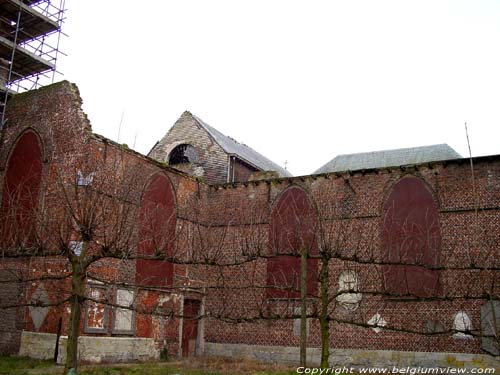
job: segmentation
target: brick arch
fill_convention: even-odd
[[[306,192],[301,187],[293,186],[283,192],[277,199],[272,208],[269,227],[269,253],[270,257],[267,262],[267,285],[281,287],[293,285],[295,290],[291,291],[269,288],[266,295],[271,298],[300,298],[300,256],[301,250],[305,248],[309,255],[318,255],[317,239],[318,219],[317,210]],[[314,294],[317,289],[317,281],[318,259],[308,259],[308,294]]]
[[[138,255],[158,255],[172,256],[174,251],[175,242],[176,220],[176,208],[175,195],[170,180],[163,173],[159,173],[152,176],[146,185],[141,201],[139,217],[139,232]],[[146,285],[156,285],[160,286],[171,285],[173,280],[173,264],[164,260],[138,259],[136,267],[136,279],[138,283]]]
[[[316,208],[306,192],[301,187],[293,186],[284,191],[276,200],[272,208],[270,222],[270,250],[272,255],[285,254],[295,254],[300,253],[300,249],[304,247],[307,248],[310,254],[317,255],[317,239],[318,217]]]
[[[31,246],[34,239],[34,217],[37,206],[42,176],[42,147],[39,136],[33,131],[27,129],[18,139],[12,149],[8,158],[3,187],[1,209],[2,207],[3,227],[2,238],[5,242],[4,245],[10,246],[14,245]]]
[[[382,196],[381,202],[379,206],[381,211],[384,211],[388,200],[393,191],[394,187],[402,180],[406,178],[411,178],[418,179],[422,185],[426,188],[431,195],[438,208],[441,204],[439,194],[437,194],[429,181],[417,171],[411,173],[409,172],[404,173],[390,180],[384,184],[384,192]]]
[[[422,180],[414,176],[405,176],[393,185],[389,195],[384,204],[381,230],[382,236],[382,256],[384,261],[399,264],[395,265],[387,265],[383,267],[383,275],[385,292],[396,295],[410,295],[420,297],[436,296],[442,292],[438,271],[425,268],[425,266],[435,267],[440,264],[441,237],[438,206],[431,190]]]

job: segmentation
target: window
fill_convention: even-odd
[[[419,179],[415,177],[405,177],[395,184],[384,206],[382,229],[382,256],[384,261],[394,264],[383,266],[384,287],[387,293],[397,296],[418,297],[429,297],[438,295],[442,292],[438,271],[427,268],[439,265],[441,239],[438,208],[433,196],[425,184]]]
[[[198,162],[198,155],[195,149],[192,145],[188,144],[182,144],[175,147],[171,152],[169,156],[168,164],[171,165],[190,163],[193,164]]]
[[[86,302],[84,328],[86,333],[106,333],[107,329],[107,309],[105,303],[107,301],[106,288],[104,285],[93,284],[89,284],[87,288],[87,297],[89,298]]]
[[[134,334],[134,311],[129,308],[133,307],[135,294],[133,290],[118,288],[116,291],[116,305],[122,306],[127,308],[120,308],[116,307],[114,310],[114,314],[113,333],[122,334]]]
[[[300,271],[301,259],[300,254],[305,250],[309,256],[317,254],[316,232],[318,223],[316,212],[306,193],[301,188],[293,187],[283,193],[274,207],[271,214],[269,241],[269,247],[272,257],[267,260],[267,298],[300,298]],[[307,273],[307,293],[311,295],[316,294],[317,287],[318,260],[309,258]]]

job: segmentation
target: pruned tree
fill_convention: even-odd
[[[11,270],[13,275],[0,283],[21,283],[26,290],[31,284],[48,283],[60,291],[51,302],[35,291],[31,300],[2,303],[2,307],[28,306],[34,308],[70,305],[66,369],[78,367],[78,344],[84,308],[92,305],[98,315],[107,306],[115,309],[115,313],[130,317],[129,312],[162,318],[213,319],[219,322],[259,324],[288,322],[299,319],[300,364],[306,365],[307,334],[308,320],[318,320],[321,350],[321,367],[329,367],[331,324],[381,330],[408,335],[441,336],[448,334],[481,335],[479,327],[471,328],[471,318],[466,312],[469,301],[490,302],[494,337],[498,341],[496,303],[499,298],[499,270],[491,260],[498,256],[497,238],[477,214],[476,243],[490,250],[481,254],[469,247],[459,263],[448,253],[440,253],[441,239],[437,206],[429,188],[418,177],[404,176],[393,184],[380,214],[356,220],[357,192],[348,178],[324,185],[344,193],[336,196],[326,189],[311,192],[307,184],[282,184],[270,200],[271,182],[260,182],[268,188],[240,196],[225,187],[192,188],[175,195],[163,169],[115,146],[112,153],[104,154],[92,146],[86,155],[73,155],[51,166],[45,185],[41,188],[41,170],[36,157],[15,163],[26,166],[15,171],[7,169],[2,198],[2,268]],[[395,308],[409,309],[416,304],[428,307],[433,303],[447,303],[463,312],[454,316],[454,328],[445,329],[432,321],[425,327],[407,326],[393,314]],[[160,296],[174,292],[187,295],[194,292],[206,301],[201,311],[185,316],[174,303]],[[456,288],[443,288],[443,278],[448,271],[475,274]],[[113,301],[98,289],[107,285],[119,286],[136,292],[123,292]],[[37,271],[13,270],[22,259],[29,259]],[[51,271],[41,269],[50,258],[54,265]],[[184,267],[182,275],[173,273],[173,266]],[[156,298],[146,301],[141,293],[146,291]],[[336,205],[322,207],[334,195]],[[135,272],[125,271],[132,262]],[[27,147],[34,143],[27,138]],[[89,288],[89,279],[96,284]],[[189,180],[193,187],[199,183]]]

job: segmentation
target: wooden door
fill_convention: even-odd
[[[196,318],[198,317],[200,309],[200,301],[187,299],[184,302],[183,320],[182,333],[182,341],[181,345],[182,351],[182,356],[187,357],[194,354],[198,330],[198,321]]]

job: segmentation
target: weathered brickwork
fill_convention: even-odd
[[[1,305],[19,305],[19,307],[6,310],[8,319],[2,322],[2,337],[0,350],[13,353],[18,351],[21,330],[50,333],[67,334],[70,307],[67,301],[71,294],[71,284],[67,277],[71,272],[71,266],[66,258],[58,256],[61,241],[71,242],[71,228],[64,232],[59,219],[63,213],[61,185],[83,190],[74,184],[79,172],[85,177],[93,176],[94,181],[103,181],[98,187],[111,196],[126,196],[126,211],[124,229],[131,224],[130,241],[136,244],[138,231],[134,220],[138,215],[143,192],[152,176],[159,174],[165,175],[172,187],[179,203],[191,201],[190,197],[199,191],[198,183],[145,157],[92,133],[86,117],[81,110],[81,100],[75,86],[66,82],[17,96],[9,102],[9,109],[0,147],[0,175],[2,187],[10,153],[19,138],[28,131],[35,133],[39,140],[42,150],[42,179],[37,207],[42,207],[46,219],[42,238],[37,243],[44,246],[44,256],[26,256],[21,253],[12,258],[1,259],[2,274],[9,274],[14,268],[23,273],[19,280],[33,280],[33,282],[15,283],[1,295]],[[151,292],[138,290],[134,296],[134,305],[139,307],[133,316],[133,329],[132,336],[154,338],[160,351],[165,345],[172,356],[178,353],[178,320],[152,315],[151,310],[157,309],[162,299],[170,312],[178,310],[182,296],[172,298],[170,290]],[[136,288],[136,260],[104,258],[93,263],[87,271],[88,291],[93,284],[104,289],[103,295],[106,303],[116,303],[117,288]],[[109,305],[96,316],[105,322],[105,328],[99,331],[86,329],[86,305],[83,309],[80,332],[93,336],[114,335],[113,327],[116,310]],[[181,265],[173,267],[174,283],[181,286],[186,282],[183,276],[186,272]],[[192,220],[187,211],[178,221]],[[124,181],[123,186],[115,186],[116,179]],[[106,179],[106,172],[113,174],[113,179]],[[133,258],[136,254],[133,247],[129,255]],[[35,307],[41,303],[45,307]]]
[[[291,186],[301,186],[310,194],[326,224],[325,230],[338,238],[338,258],[330,262],[330,284],[334,294],[341,272],[347,269],[354,270],[359,275],[363,297],[357,310],[350,312],[333,303],[331,314],[335,320],[356,323],[352,325],[336,323],[331,324],[331,345],[336,348],[470,352],[481,353],[480,338],[455,338],[452,333],[423,336],[427,322],[439,322],[447,332],[451,330],[455,314],[464,310],[472,320],[472,327],[480,327],[480,308],[487,300],[474,299],[486,294],[498,295],[498,271],[480,270],[481,267],[499,267],[498,238],[500,215],[498,210],[499,194],[491,194],[484,185],[491,186],[497,192],[500,181],[500,172],[497,158],[479,158],[474,161],[477,192],[476,204],[470,190],[470,167],[465,161],[450,164],[436,163],[430,166],[424,165],[404,170],[396,169],[349,174],[317,176],[259,183],[250,194],[246,194],[251,187],[213,187],[214,192],[208,202],[212,212],[227,212],[229,206],[235,209],[226,215],[216,215],[219,221],[228,216],[236,226],[251,223],[252,217],[269,218],[269,211],[281,193]],[[380,253],[383,206],[395,182],[408,175],[418,177],[428,185],[438,203],[440,225],[442,236],[440,265],[445,270],[439,271],[445,294],[451,301],[422,302],[398,301],[389,297],[369,295],[383,290],[382,270],[380,266],[369,264],[383,261]],[[214,321],[206,329],[207,342],[271,345],[298,345],[298,337],[293,335],[293,322],[271,321],[264,324],[256,323],[233,326]],[[268,306],[272,309],[277,307],[278,302],[266,301],[263,292],[244,295],[219,290],[211,301],[217,310],[218,300],[228,301],[237,310],[240,305]],[[226,284],[235,285],[253,277],[261,288],[265,286],[265,261],[260,261],[248,267],[248,271],[226,276]],[[378,312],[394,331],[384,330],[379,332],[363,327]],[[319,328],[317,322],[312,322],[310,334],[310,345],[319,346]],[[298,305],[299,301],[286,306],[289,316]],[[244,203],[235,203],[238,199],[247,201],[246,206],[255,212],[249,212],[241,209]],[[449,267],[456,267],[465,269],[445,269]],[[265,203],[254,202],[261,198]],[[263,212],[255,213],[256,208]]]
[[[323,251],[329,250],[328,273],[330,347],[334,350],[376,350],[484,354],[481,345],[481,308],[491,295],[496,300],[500,295],[499,269],[500,197],[500,156],[474,158],[474,182],[468,160],[437,162],[413,166],[278,179],[274,178],[227,184],[228,157],[188,113],[184,113],[167,135],[170,145],[185,143],[186,131],[200,135],[193,144],[199,154],[210,153],[215,164],[202,166],[204,180],[221,183],[210,185],[95,134],[81,108],[81,100],[74,85],[64,82],[43,89],[15,96],[8,106],[8,121],[0,145],[0,183],[3,187],[10,154],[20,136],[29,129],[38,136],[42,150],[42,175],[38,204],[54,218],[45,229],[45,254],[25,254],[21,257],[5,258],[0,262],[0,279],[15,267],[29,283],[3,288],[0,294],[0,305],[11,299],[14,303],[0,323],[0,351],[18,352],[22,331],[56,334],[66,335],[70,310],[71,285],[68,276],[71,270],[70,258],[61,256],[61,243],[73,241],[71,228],[61,232],[61,181],[71,186],[79,172],[113,201],[118,200],[126,222],[123,233],[130,248],[122,258],[108,256],[97,260],[87,269],[87,291],[99,290],[94,301],[86,301],[95,313],[89,323],[87,310],[82,311],[81,334],[91,337],[121,337],[154,339],[155,356],[165,349],[170,356],[203,351],[205,344],[215,352],[244,345],[281,348],[298,346],[297,321],[300,311],[300,300],[267,291],[280,286],[270,281],[268,264],[277,253],[273,250],[272,218],[280,223],[280,200],[292,189],[301,191],[308,200],[307,206],[319,216],[314,225],[305,226],[301,215],[282,219],[291,228],[298,227],[316,231],[318,251],[310,251],[309,255],[316,258]],[[383,239],[388,201],[397,182],[410,177],[418,180],[435,204],[440,236],[440,251],[432,272],[438,273],[441,290],[428,298],[412,295],[393,295],[387,291],[384,267],[392,267],[384,250],[388,241]],[[308,347],[320,348],[320,328],[317,316],[322,307],[316,294],[308,300],[309,327]],[[144,204],[157,200],[175,214],[174,227],[168,227],[170,220],[156,216],[146,221]],[[148,184],[161,178],[168,182],[173,198],[147,198]],[[121,287],[134,297],[133,312],[117,311],[118,291]],[[140,257],[158,255],[159,272],[151,271],[154,282],[148,282],[148,268]],[[471,322],[464,335],[454,329],[457,313],[465,313]],[[172,149],[165,149],[165,139],[156,145],[150,155],[163,161]],[[190,306],[189,317],[197,315],[193,306],[200,306],[198,326],[183,320],[184,306]],[[131,317],[133,324],[118,323],[131,329],[118,334],[114,328],[119,316]],[[411,270],[423,270],[429,264],[414,257]],[[357,284],[346,298],[338,298],[346,289],[345,282]],[[157,229],[158,238],[144,229],[148,224]],[[248,179],[247,171],[234,169],[240,178]],[[114,175],[114,182],[106,182],[106,173]],[[103,242],[113,231],[101,233]],[[88,252],[96,254],[97,242]],[[169,259],[176,263],[162,268]],[[168,268],[171,278],[162,277]],[[85,191],[76,185],[74,192]],[[284,209],[284,216],[294,211]]]
[[[15,265],[15,274],[12,269],[4,264],[0,264],[0,280],[2,283],[0,290],[0,300],[8,303],[11,307],[2,311],[2,317],[0,320],[0,352],[14,354],[18,352],[21,332],[23,328],[23,308],[21,307],[25,296],[22,286],[15,282],[9,283],[3,283],[8,280],[12,280],[13,276],[17,277],[21,274],[26,272],[24,262],[17,261]]]

